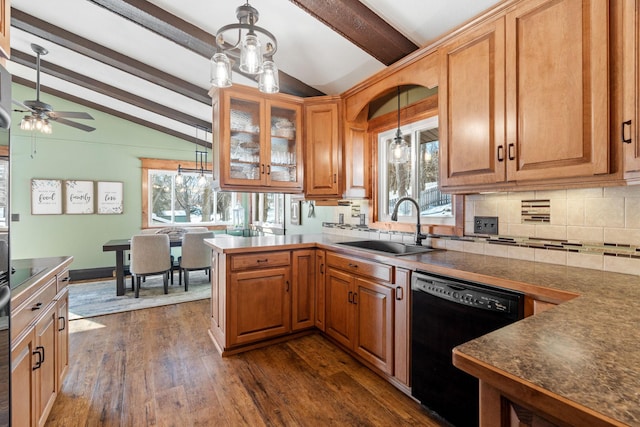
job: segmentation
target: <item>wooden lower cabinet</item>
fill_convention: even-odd
[[[211,335],[223,355],[236,353],[276,338],[281,338],[299,331],[314,328],[316,320],[316,249],[300,249],[291,251],[253,252],[226,255],[214,252],[212,259]]]
[[[13,343],[11,354],[12,365],[11,378],[12,411],[11,409],[12,426],[36,426],[36,406],[35,397],[36,383],[33,368],[34,363],[33,360],[36,346],[35,329],[31,328],[17,343]]]
[[[315,279],[316,283],[315,298],[315,315],[316,313],[315,325],[320,331],[325,331],[325,290],[326,268],[326,254],[324,250],[316,249],[316,261],[315,266],[316,272]]]
[[[372,365],[387,374],[393,374],[394,322],[394,289],[390,286],[331,267],[327,268],[326,288],[326,326],[325,333]]]
[[[64,378],[68,372],[69,364],[69,327],[68,310],[69,294],[67,289],[64,289],[59,295],[56,302],[57,316],[57,338],[56,355],[57,391],[60,391]]]
[[[290,287],[290,269],[286,267],[278,267],[236,272],[230,274],[230,306],[228,307],[230,332],[229,341],[230,345],[243,344],[262,340],[287,333],[291,330],[291,321],[290,310],[291,306]]]
[[[298,250],[292,251],[292,282],[291,287],[292,331],[310,328],[314,326],[316,317],[315,312],[315,293],[316,281],[315,277],[316,271],[315,267],[316,257],[315,249],[309,249],[307,250]]]
[[[34,284],[35,291],[32,296],[20,303],[11,313],[11,328],[12,337],[11,360],[12,426],[21,427],[44,426],[68,370],[69,363],[68,306],[68,296],[67,281],[63,271],[61,281],[55,275],[41,284]]]

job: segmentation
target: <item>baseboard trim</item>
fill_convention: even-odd
[[[100,267],[98,268],[81,269],[75,270],[70,270],[70,282],[79,281],[99,279],[115,279],[115,267]],[[128,266],[125,266],[125,275],[129,274]]]

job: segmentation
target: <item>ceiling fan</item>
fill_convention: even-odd
[[[19,112],[32,113],[23,118],[20,124],[20,128],[24,130],[37,130],[48,134],[52,132],[51,124],[48,121],[53,121],[85,131],[90,132],[96,128],[67,119],[94,119],[91,115],[85,112],[76,112],[54,111],[52,106],[40,101],[40,56],[49,53],[46,49],[36,44],[31,44],[31,48],[36,54],[37,59],[36,68],[37,77],[36,86],[36,100],[27,100],[22,103],[13,99],[13,103],[23,108],[23,110],[14,110]]]

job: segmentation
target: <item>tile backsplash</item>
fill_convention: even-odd
[[[640,275],[640,195],[640,186],[598,188],[544,191],[480,194],[465,196],[465,236],[474,237],[473,216],[498,216],[499,237],[513,240],[519,243],[502,245],[477,236],[469,242],[446,242],[446,246],[457,247],[463,250],[502,256]],[[532,223],[523,221],[522,200],[550,200],[550,221],[543,223]]]
[[[542,191],[497,193],[468,195],[465,199],[465,237],[457,238],[437,236],[431,239],[432,246],[452,250],[548,263],[640,275],[640,185],[638,186]],[[323,223],[323,232],[350,235],[355,237],[389,239],[411,243],[413,235],[409,233],[396,233],[370,229],[357,225],[346,215],[349,220],[342,225]],[[523,220],[523,200],[549,200],[550,222],[531,223]],[[498,216],[498,236],[474,235],[474,216]]]

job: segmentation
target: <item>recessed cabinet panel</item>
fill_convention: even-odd
[[[509,161],[508,180],[542,179],[601,174],[609,172],[608,117],[608,2],[600,0],[583,1],[565,0],[538,0],[527,2],[507,15],[506,40],[507,58],[507,137]],[[542,47],[539,40],[545,41]]]
[[[339,139],[338,114],[338,102],[326,102],[317,104],[305,105],[306,150],[305,161],[305,195],[310,198],[317,197],[341,197],[341,181],[340,170],[341,148]]]
[[[443,186],[462,185],[469,183],[493,183],[503,181],[505,177],[504,128],[504,18],[483,25],[471,34],[444,48],[441,55],[442,73],[442,82],[438,93],[447,95],[444,102],[440,102],[441,144],[442,150],[441,177]]]

